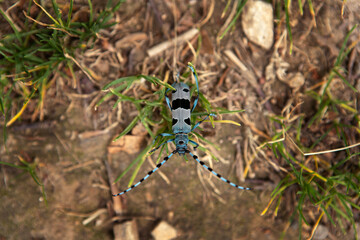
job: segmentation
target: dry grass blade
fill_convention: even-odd
[[[357,144],[352,144],[352,145],[340,148],[335,149],[331,149],[317,152],[305,153],[304,152],[304,156],[308,156],[324,154],[329,153],[340,151],[342,151],[360,146],[360,143],[355,143]]]
[[[184,42],[188,41],[196,36],[199,32],[200,31],[196,28],[193,28],[178,36],[177,38],[163,42],[147,50],[147,53],[150,58],[155,56],[163,52],[168,49],[168,48],[173,47]]]

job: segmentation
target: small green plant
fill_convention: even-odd
[[[44,187],[44,186],[37,175],[35,169],[36,171],[37,164],[35,163],[29,163],[22,158],[21,156],[17,156],[22,165],[18,165],[10,163],[0,161],[0,165],[1,164],[16,168],[23,170],[26,172],[28,172],[38,186],[40,186],[45,204],[47,204],[47,200],[46,193]]]
[[[301,235],[303,223],[314,226],[310,237],[315,233],[316,229],[325,214],[332,225],[338,225],[345,234],[343,219],[351,224],[355,232],[355,237],[357,237],[357,230],[355,224],[355,218],[353,212],[360,210],[358,203],[360,199],[360,179],[359,164],[360,152],[351,153],[351,148],[358,146],[360,143],[354,144],[350,146],[347,132],[360,132],[358,127],[349,125],[341,120],[351,117],[354,121],[359,122],[358,113],[353,106],[355,102],[347,102],[336,99],[330,93],[328,88],[330,83],[336,74],[352,91],[357,92],[347,81],[345,77],[339,73],[343,61],[350,51],[355,45],[353,44],[346,49],[348,38],[357,26],[354,26],[347,35],[344,41],[338,57],[331,71],[322,93],[318,93],[314,91],[307,92],[318,102],[317,113],[305,123],[304,116],[299,116],[297,120],[297,124],[287,124],[286,118],[279,116],[272,117],[271,122],[282,125],[282,130],[277,132],[273,137],[273,141],[267,145],[272,148],[275,157],[279,159],[283,159],[289,167],[286,176],[279,183],[272,193],[270,202],[263,212],[264,215],[268,210],[271,204],[277,199],[277,203],[274,212],[275,216],[279,210],[285,192],[290,191],[295,191],[297,201],[296,206],[290,221],[294,221],[295,217],[298,216],[299,234],[299,239],[301,239]],[[304,146],[301,140],[302,129],[307,129],[315,125],[319,127],[326,114],[325,113],[333,115],[336,120],[331,122],[331,126],[327,126],[327,130],[313,143],[309,147]],[[312,150],[331,134],[335,134],[345,147],[337,149],[311,153]],[[345,157],[341,158],[332,164],[328,162],[319,155],[323,153],[333,153],[345,150]],[[311,223],[305,216],[304,212],[309,204],[317,208],[320,214],[315,222]],[[337,109],[341,108],[350,115],[345,116]],[[298,151],[298,156],[293,153]]]
[[[77,86],[73,68],[75,52],[78,49],[83,49],[96,38],[99,30],[112,26],[111,19],[114,12],[119,9],[120,5],[123,1],[118,1],[114,4],[108,0],[106,9],[97,15],[93,12],[92,1],[88,0],[89,10],[89,20],[86,22],[79,22],[73,18],[73,12],[74,0],[70,0],[67,12],[63,12],[55,0],[50,1],[52,8],[47,10],[35,0],[29,2],[26,13],[24,10],[25,22],[20,30],[10,17],[0,8],[0,14],[9,24],[14,32],[4,36],[0,41],[0,111],[2,116],[3,130],[3,138],[6,147],[7,133],[5,129],[20,118],[26,109],[30,101],[37,101],[37,108],[36,112],[40,112],[40,119],[43,119],[43,104],[45,100],[45,93],[52,83],[51,80],[55,74],[62,74],[62,68],[64,67],[68,69],[73,79],[73,87]],[[4,162],[0,162],[0,164],[18,168],[27,171],[38,185],[42,187],[44,198],[46,203],[46,197],[43,184],[37,176],[35,170],[35,165],[26,162],[19,158],[24,166]],[[34,20],[30,15],[30,10],[35,4],[38,8],[38,13]]]
[[[122,1],[118,1],[114,7],[111,0],[108,1],[106,9],[96,16],[93,11],[91,0],[88,1],[89,7],[89,20],[86,22],[81,22],[73,21],[73,10],[74,0],[70,0],[68,12],[64,14],[55,0],[52,0],[52,9],[48,10],[34,0],[30,1],[26,12],[24,12],[25,20],[23,29],[18,29],[13,22],[4,11],[0,9],[0,13],[6,20],[12,28],[14,33],[6,35],[0,42],[0,64],[2,67],[0,70],[0,110],[4,118],[4,126],[9,126],[21,117],[31,99],[37,99],[37,106],[40,113],[40,118],[43,119],[42,110],[45,93],[51,84],[50,79],[56,73],[61,74],[62,67],[66,66],[69,70],[73,79],[73,87],[77,86],[73,68],[73,61],[76,49],[82,49],[95,38],[100,30],[114,25],[110,21],[114,12],[119,8]],[[36,5],[39,9],[38,15],[35,19],[29,16],[32,5]],[[10,116],[10,112],[14,112],[16,106],[21,106],[14,116]]]
[[[289,39],[290,44],[289,51],[290,56],[292,54],[293,46],[293,40],[291,26],[290,20],[291,14],[292,1],[290,0],[278,0],[276,1],[275,2],[276,10],[275,10],[277,18],[279,22],[280,27],[281,25],[281,18],[282,6],[281,2],[283,1],[283,3],[285,14],[285,20],[287,32]],[[313,20],[312,23],[316,28],[316,18],[312,0],[307,0],[308,7]],[[301,17],[303,14],[303,9],[304,7],[301,0],[298,0],[298,7]]]

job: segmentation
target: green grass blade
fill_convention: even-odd
[[[62,21],[61,15],[58,4],[57,4],[56,0],[52,0],[53,9],[55,13],[56,17],[56,19],[57,19],[60,26],[58,27],[62,28],[64,25]]]
[[[132,82],[139,79],[139,77],[137,76],[128,76],[130,77],[125,77],[117,79],[111,82],[103,87],[102,90],[106,90],[115,85],[121,83],[126,82],[130,82],[128,81]]]
[[[27,170],[28,168],[29,167],[23,166],[21,166],[10,163],[5,162],[1,161],[0,160],[0,164],[5,165],[16,168],[24,170]]]
[[[173,90],[177,90],[169,84],[164,82],[159,79],[155,77],[143,75],[139,75],[148,81],[152,82],[151,83],[160,85],[165,87],[166,88]]]
[[[351,88],[356,94],[358,91],[355,87],[346,80],[346,78],[335,69],[333,69],[333,70],[337,76],[339,76],[347,86]]]
[[[67,20],[66,27],[70,27],[72,17],[73,5],[74,0],[70,0],[68,15]]]
[[[91,0],[88,0],[89,10],[90,17],[89,18],[89,25],[92,25],[93,23],[93,6]]]
[[[43,186],[43,185],[37,175],[35,171],[30,167],[28,167],[28,171],[31,176],[35,182],[38,186]]]
[[[145,117],[144,119],[140,118],[141,121],[144,127],[152,138],[155,138],[155,136],[150,128],[148,122],[147,124],[147,120]]]
[[[121,137],[125,135],[129,132],[131,131],[131,130],[137,123],[140,119],[140,117],[138,116],[136,117],[135,117],[131,123],[123,130],[123,132],[118,135],[113,141],[115,141],[119,139]]]
[[[332,203],[330,205],[333,210],[335,210],[335,211],[338,215],[342,217],[348,221],[351,222],[351,219],[348,215],[338,208],[338,206]]]
[[[224,16],[229,8],[232,1],[230,0],[228,0],[224,9],[222,13],[222,16]]]
[[[108,93],[102,98],[101,98],[95,106],[96,107],[97,107],[101,104],[106,100],[112,96],[115,95],[111,92],[109,93]],[[119,85],[121,86],[115,88],[115,89],[112,90],[115,92],[119,92],[126,88],[126,86],[124,83],[123,85]]]
[[[357,28],[358,24],[355,24],[347,34],[342,44],[341,48],[339,52],[339,54],[334,65],[335,67],[340,66],[346,56],[348,55],[349,51],[346,51],[345,53],[345,49],[350,36],[355,29]]]
[[[280,186],[276,192],[273,191],[271,195],[273,198],[277,196],[278,195],[282,195],[282,194],[285,190],[286,189],[292,185],[297,184],[297,181],[295,180],[291,180],[293,181],[290,181],[286,183],[285,182],[281,188]]]
[[[289,52],[290,56],[292,54],[293,44],[292,33],[290,23],[289,9],[291,1],[292,0],[284,0],[285,2],[285,11],[286,25],[288,33],[290,44]]]
[[[220,150],[220,147],[208,140],[202,136],[198,133],[196,132],[191,132],[198,137],[201,141],[203,141],[208,144],[212,146],[217,150]]]
[[[238,0],[238,6],[236,12],[237,10],[235,17],[234,17],[229,25],[221,35],[219,39],[221,40],[234,25],[239,17],[247,1],[248,0]]]
[[[357,28],[358,25],[357,24],[352,27],[352,28],[347,34],[343,42],[338,56],[337,57],[336,61],[334,65],[334,69],[340,66],[347,55],[349,54],[350,50],[346,51],[345,50],[348,40],[353,31]],[[335,75],[331,73],[327,82],[323,90],[322,96],[324,96],[326,92],[326,91],[330,84],[334,76]]]
[[[299,10],[302,17],[303,14],[303,8],[302,1],[300,0],[298,0]]]
[[[3,99],[4,98],[0,97],[0,110],[3,115],[5,115],[5,109],[3,101]]]
[[[321,204],[321,208],[324,212],[326,216],[327,216],[331,223],[335,228],[336,224],[332,217],[324,205]]]
[[[279,190],[282,185],[283,184],[289,180],[290,176],[288,175],[287,175],[282,179],[280,181],[272,192],[270,196],[273,198],[275,196],[274,194]]]
[[[120,97],[118,98],[122,101],[130,101],[135,104],[138,104],[144,102],[145,100],[138,99],[140,100],[138,100],[132,97],[129,97],[118,92],[116,92],[112,89],[110,89],[110,92],[118,97]]]
[[[298,222],[299,226],[298,224],[299,238],[299,240],[301,240],[301,238],[302,234],[301,236],[302,230],[302,223],[303,219],[304,219],[302,214],[299,214],[299,220],[298,218],[299,224]]]
[[[140,161],[139,161],[137,166],[136,167],[136,168],[133,173],[128,184],[128,187],[130,187],[133,183],[134,182],[137,175],[146,158],[148,152],[150,151],[151,147],[150,145],[146,147],[140,154]]]
[[[309,6],[309,10],[313,18],[313,21],[316,23],[315,15],[315,11],[312,3],[312,0],[307,0]]]
[[[354,223],[354,217],[352,212],[348,206],[346,202],[347,202],[349,201],[346,201],[346,197],[345,199],[341,196],[339,195],[337,195],[338,199],[339,199],[342,206],[345,210],[348,217],[349,217],[349,221],[352,223]]]
[[[114,182],[115,183],[119,181],[134,165],[142,159],[143,159],[145,155],[146,155],[149,150],[151,146],[151,145],[148,146],[129,164],[129,165],[116,179]],[[130,183],[129,185],[131,185]]]
[[[21,43],[22,43],[22,37],[21,39],[20,34],[19,32],[14,24],[3,11],[1,7],[0,9],[0,13],[6,20],[10,25],[14,32],[18,41]]]
[[[199,102],[201,102],[201,105],[204,109],[205,108],[206,111],[209,112],[211,111],[211,106],[210,102],[206,99],[202,93],[199,93]]]

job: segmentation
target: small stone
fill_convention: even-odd
[[[329,230],[323,225],[319,225],[317,228],[313,237],[314,240],[321,240],[326,239],[329,233]]]
[[[114,237],[115,240],[139,240],[138,229],[137,225],[135,220],[130,220],[132,221],[127,221],[123,223],[114,225],[113,230],[115,236]]]
[[[108,147],[108,153],[113,154],[124,151],[128,153],[129,154],[134,154],[140,151],[142,147],[142,143],[144,142],[146,136],[142,135],[137,136],[131,135],[126,135],[114,142],[111,142],[109,146]]]
[[[254,42],[256,44],[267,50],[270,49],[273,44],[274,32],[273,13],[273,9],[271,4],[260,1],[250,1],[245,5],[242,17],[242,25],[244,32],[250,41]]]
[[[50,151],[54,149],[55,148],[54,144],[49,143],[47,144],[46,144],[44,148],[45,150],[46,151]]]
[[[304,85],[305,81],[305,79],[302,73],[298,72],[294,74],[290,74],[289,73],[288,78],[289,76],[287,84],[292,88],[294,89],[298,89]]]
[[[174,238],[177,237],[177,230],[166,222],[165,221],[161,221],[155,228],[151,233],[155,240],[169,240]]]

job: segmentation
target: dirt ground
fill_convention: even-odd
[[[280,40],[285,28],[284,18],[281,26],[274,29],[274,44],[268,51],[248,41],[241,28],[241,17],[228,34],[218,43],[217,37],[229,14],[221,17],[227,1],[215,1],[214,13],[207,19],[213,1],[176,1],[176,12],[171,11],[173,2],[168,0],[127,1],[115,15],[116,25],[100,32],[101,38],[95,42],[94,47],[83,52],[78,52],[77,61],[91,69],[100,78],[92,81],[79,69],[75,70],[80,87],[73,89],[70,80],[61,75],[47,91],[44,104],[45,116],[44,121],[31,120],[38,101],[33,100],[19,121],[8,129],[7,150],[1,140],[1,162],[18,163],[18,154],[30,163],[36,164],[36,172],[44,186],[47,198],[46,206],[41,190],[29,174],[18,169],[0,165],[0,239],[118,239],[126,223],[143,239],[153,239],[151,232],[161,221],[165,221],[177,230],[178,239],[298,239],[298,226],[295,220],[289,225],[290,214],[295,207],[293,196],[289,195],[276,216],[271,213],[260,216],[270,199],[270,193],[286,174],[274,168],[260,156],[251,164],[251,169],[243,182],[243,169],[246,164],[242,158],[246,150],[259,145],[266,140],[261,132],[271,135],[268,114],[279,114],[291,97],[295,105],[306,87],[313,86],[327,76],[338,54],[346,34],[360,19],[360,2],[348,0],[343,18],[341,16],[342,1],[313,1],[316,12],[317,27],[313,26],[313,19],[306,4],[301,17],[294,0],[291,18],[291,23],[294,42],[293,54],[289,55],[289,43],[285,40]],[[241,122],[242,126],[216,124],[214,129],[209,123],[203,124],[201,134],[221,148],[214,153],[222,160],[211,162],[213,168],[223,176],[244,186],[252,187],[253,191],[241,191],[231,187],[205,172],[197,163],[188,157],[188,161],[177,155],[141,185],[122,197],[112,198],[111,193],[126,188],[131,175],[131,170],[117,185],[109,185],[152,140],[139,125],[127,136],[114,143],[111,141],[139,114],[130,102],[125,102],[113,109],[114,97],[94,109],[95,104],[104,94],[100,89],[111,81],[121,77],[138,74],[153,75],[163,80],[168,69],[172,77],[174,55],[180,71],[186,71],[186,64],[190,61],[195,65],[200,77],[200,90],[210,101],[213,107],[223,107],[231,110],[242,109],[247,111],[236,115],[224,115],[223,118]],[[300,72],[307,80],[300,90],[295,90],[282,82],[276,81],[266,88],[265,71],[275,53],[288,65],[286,72]],[[147,56],[147,50],[174,37],[174,13],[176,17],[177,35],[181,34],[202,23],[200,33],[202,44],[199,52],[195,58],[194,53],[199,47],[198,37],[194,37],[178,47],[176,55],[174,49],[170,48],[151,58]],[[224,53],[230,49],[255,77],[255,83]],[[345,235],[338,229],[324,224],[330,232],[325,239],[352,239],[351,230]],[[151,94],[155,89],[148,86],[137,86],[140,94],[133,89],[128,93],[138,98]],[[152,161],[148,157],[135,179],[139,179],[154,167],[155,157]],[[355,56],[357,69],[352,73],[355,80],[360,78],[359,61],[360,49],[357,45]],[[315,112],[311,99],[302,96],[305,102],[302,112]],[[93,0],[95,10],[101,9],[104,1]],[[311,227],[304,226],[303,239],[309,236]],[[360,36],[359,27],[349,39],[353,41]],[[10,1],[0,3],[5,10],[15,2]],[[271,149],[264,148],[264,155],[272,155]],[[1,21],[0,29],[9,29],[5,22]],[[198,151],[199,156],[207,161],[209,157]],[[80,6],[86,6],[86,1],[75,2]]]

